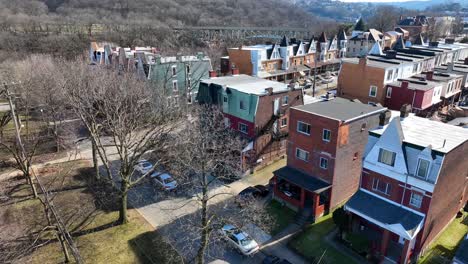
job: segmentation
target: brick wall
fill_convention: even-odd
[[[230,120],[230,126],[233,130],[237,131],[243,135],[244,135],[250,138],[253,138],[255,134],[254,124],[253,123],[242,119],[235,116],[224,113],[224,116]],[[243,133],[239,131],[239,123],[241,123],[246,124],[248,128],[247,130],[247,134]]]
[[[419,249],[424,249],[430,244],[439,233],[453,218],[459,210],[463,207],[466,202],[468,197],[464,194],[467,182],[466,178],[468,173],[467,168],[468,144],[466,141],[464,144],[457,147],[446,155],[435,187],[433,197],[430,205],[423,232],[421,244],[419,245]]]
[[[384,81],[385,70],[380,68],[369,67],[363,64],[348,63],[344,62],[341,67],[340,73],[338,78],[337,91],[338,96],[350,99],[357,99],[366,104],[370,101],[384,105],[385,101],[385,93],[386,91],[383,83]],[[377,97],[369,97],[369,91],[371,85],[377,86]]]
[[[232,64],[234,64],[237,69],[239,69],[239,74],[244,74],[251,75],[252,73],[251,51],[249,50],[235,49],[228,49],[229,58],[232,68]]]

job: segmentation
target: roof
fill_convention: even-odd
[[[384,69],[394,67],[397,65],[408,63],[412,63],[422,61],[430,56],[421,55],[419,54],[415,55],[402,52],[398,51],[395,58],[388,58],[385,54],[380,56],[376,55],[367,55],[367,65],[371,67],[376,67]],[[350,63],[359,64],[359,58],[343,58],[342,61],[346,63]]]
[[[243,93],[259,95],[259,96],[268,94],[265,90],[267,88],[273,88],[273,93],[285,92],[289,89],[288,85],[283,83],[267,80],[242,74],[238,75],[219,77],[215,77],[208,79],[200,81],[203,83],[210,84],[214,84],[236,90]]]
[[[347,210],[350,209],[357,211],[365,216],[388,226],[401,225],[410,236],[414,236],[422,222],[424,218],[423,216],[415,213],[405,208],[386,201],[359,189],[345,205]]]
[[[468,235],[465,235],[465,239],[462,241],[457,250],[455,255],[454,260],[457,260],[457,263],[468,263]]]
[[[380,36],[383,34],[381,32],[375,29],[369,29],[368,32],[369,30],[369,35],[371,36],[374,41],[378,41],[382,39],[381,38]]]
[[[402,87],[402,83],[406,81],[407,83],[408,81],[408,89],[412,90],[416,90],[427,91],[432,89],[436,87],[441,84],[439,84],[431,81],[425,80],[427,81],[419,81],[419,79],[409,78],[405,79],[398,79],[398,81],[393,82],[388,84],[388,85],[396,87]]]
[[[340,30],[338,34],[338,40],[346,40],[347,38],[347,37],[344,30]]]
[[[285,180],[301,187],[309,191],[314,192],[321,192],[331,187],[331,185],[323,181],[318,178],[311,176],[293,168],[288,166],[285,166],[273,172],[274,175]]]
[[[320,36],[318,41],[321,43],[326,42],[327,42],[327,38],[325,32],[322,32]]]
[[[459,78],[462,78],[463,76],[459,74],[449,73],[434,72],[434,73],[432,76],[432,77],[431,81],[436,82],[444,82],[444,83],[451,80]],[[413,78],[427,78],[426,74],[417,74],[413,76],[411,77]]]
[[[362,103],[357,100],[351,100],[338,97],[332,99],[304,105],[300,106],[292,107],[295,109],[314,114],[330,118],[341,121],[348,121],[359,117],[368,115],[373,113],[377,113],[385,110],[386,108],[379,106],[374,106]]]
[[[468,130],[463,128],[415,116],[416,115],[411,114],[407,117],[403,119],[399,117],[400,111],[392,111],[392,119],[399,118],[403,134],[403,142],[411,144],[425,148],[430,145],[433,150],[443,153],[447,153],[464,143],[468,140]],[[370,132],[381,136],[388,126],[387,124],[386,126],[370,130]]]
[[[280,44],[281,47],[287,47],[289,43],[289,42],[286,36],[283,36],[283,38]]]

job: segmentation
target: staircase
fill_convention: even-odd
[[[306,226],[304,225],[309,224],[315,222],[311,219],[312,213],[312,209],[304,209],[300,211],[295,220],[295,223],[301,227]]]

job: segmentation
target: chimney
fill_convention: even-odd
[[[401,88],[404,89],[408,89],[409,83],[408,81],[402,81],[401,84]]]
[[[271,87],[267,87],[269,88],[265,88],[265,92],[269,95],[272,95],[273,93],[273,88]]]
[[[239,75],[239,69],[237,68],[232,68],[231,70],[231,74],[234,75]]]
[[[468,65],[468,58],[467,56],[464,60],[464,65]]]
[[[391,115],[391,111],[387,110],[385,111],[381,113],[380,112],[379,119],[379,127],[381,127],[381,128],[389,123],[389,122]]]
[[[359,58],[359,65],[361,65],[365,66],[367,63],[367,56],[363,56]]]
[[[402,105],[402,106],[400,110],[400,118],[403,119],[409,116],[409,114],[411,111],[411,105],[409,104],[406,104]]]
[[[429,47],[438,47],[439,42],[437,41],[433,41],[429,42]]]
[[[454,44],[455,40],[456,39],[450,38],[446,38],[445,40],[445,44]]]
[[[397,51],[393,50],[390,50],[386,51],[386,58],[391,59],[395,59],[397,55]]]
[[[217,77],[217,72],[214,70],[210,70],[209,72],[209,76],[210,78]]]
[[[447,63],[447,70],[451,72],[453,71],[454,67],[454,63]]]
[[[433,80],[433,78],[434,72],[432,71],[427,71],[426,74],[426,80]]]

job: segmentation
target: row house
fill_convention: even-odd
[[[349,213],[351,230],[366,236],[371,240],[373,253],[382,255],[382,259],[395,263],[407,263],[413,258],[417,258],[451,221],[465,204],[468,197],[467,180],[468,130],[409,114],[409,107],[403,107],[401,112],[393,111],[391,121],[369,131],[368,142],[364,153],[362,174],[359,189],[343,207]]]
[[[346,50],[347,40],[344,32],[340,32],[337,37],[328,39],[323,32],[318,39],[312,38],[308,41],[304,41],[283,37],[281,43],[277,44],[268,43],[249,46],[242,46],[238,48],[229,48],[227,57],[221,58],[221,74],[229,74],[233,68],[238,69],[240,73],[266,79],[278,81],[284,81],[293,80],[310,74],[310,71],[316,67],[321,71],[330,67],[335,69],[339,69],[339,61],[337,58],[346,56]]]
[[[222,109],[225,119],[226,125],[237,131],[246,140],[245,147],[242,152],[243,170],[262,167],[275,160],[283,157],[286,152],[286,145],[288,133],[289,116],[290,108],[294,106],[303,105],[302,89],[282,83],[241,74],[236,74],[231,76],[215,77],[201,81],[197,98],[199,103],[206,103],[218,105]]]
[[[395,82],[389,83],[386,87],[385,106],[393,110],[399,110],[402,106],[406,104],[411,106],[413,112],[424,117],[427,113],[431,113],[437,107],[446,105],[448,103],[454,103],[455,99],[458,99],[462,86],[463,76],[454,74],[435,72],[430,71],[423,74],[417,74],[405,79],[399,79]]]
[[[149,81],[156,90],[163,92],[175,107],[182,103],[186,103],[191,104],[196,98],[197,90],[201,79],[205,79],[209,77],[209,73],[212,69],[211,65],[211,61],[209,57],[200,52],[195,55],[181,56],[183,55],[171,56],[161,56],[158,50],[152,47],[141,47],[129,48],[117,47],[113,44],[109,43],[100,43],[92,42],[90,48],[90,59],[92,64],[97,65],[105,65],[119,70],[135,72],[141,79]]]
[[[426,16],[422,15],[417,15],[419,16],[407,17],[405,18],[401,16],[399,22],[397,23],[397,27],[401,28],[409,32],[409,37],[411,38],[421,34],[425,35],[429,28],[429,21]]]
[[[462,90],[464,89],[468,89],[468,57],[464,59],[466,60],[461,60],[455,61],[452,63],[443,64],[436,67],[435,70],[436,70],[443,73],[451,73],[461,75],[463,76],[462,85]]]
[[[290,114],[287,165],[274,172],[274,187],[273,198],[295,210],[305,214],[313,220],[329,212],[351,197],[358,190],[364,148],[367,142],[367,135],[368,129],[377,126],[380,116],[386,108],[363,104],[356,100],[350,100],[339,97],[291,108]]]
[[[370,29],[366,32],[358,32],[353,36],[349,39],[347,48],[346,57],[354,57],[363,56],[367,55],[374,45],[377,43],[383,48],[383,34],[375,29]]]

